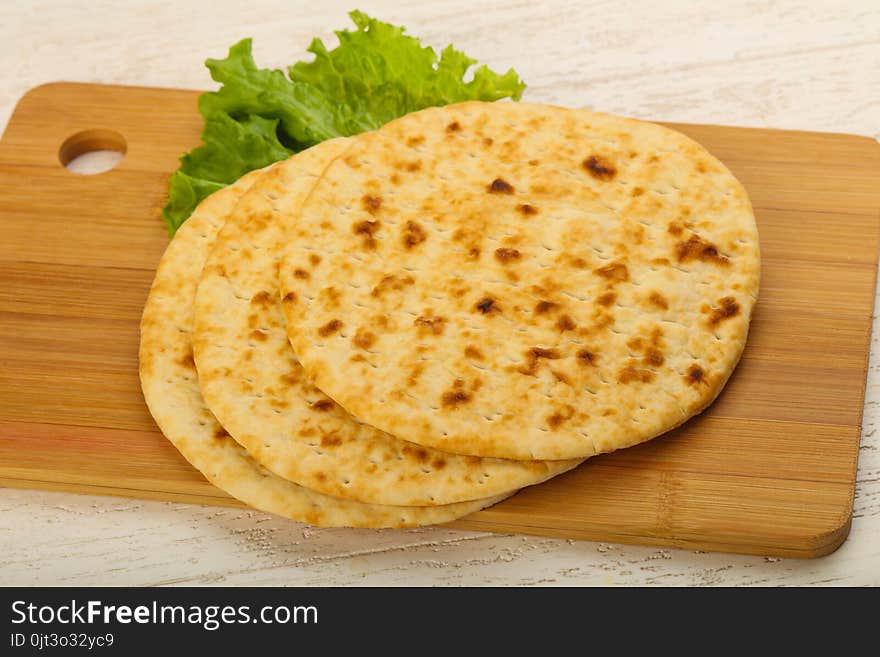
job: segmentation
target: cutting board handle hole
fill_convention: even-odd
[[[123,160],[128,146],[123,136],[116,131],[105,129],[91,129],[76,133],[66,139],[60,147],[58,155],[60,163],[71,172],[88,175],[102,173],[116,167]]]

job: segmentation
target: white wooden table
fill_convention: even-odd
[[[727,585],[880,584],[880,375],[876,318],[852,529],[844,547],[824,559],[801,561],[463,532],[437,528],[401,531],[319,530],[257,512],[0,488],[0,584],[118,585],[183,584],[278,585],[507,585],[511,584],[600,585],[612,584]],[[880,3],[875,1],[705,2],[605,2],[496,0],[408,1],[359,2],[362,11],[407,27],[435,48],[452,42],[497,70],[514,66],[529,84],[526,99],[587,107],[649,119],[858,133],[880,138]],[[313,35],[332,40],[332,30],[348,26],[348,3],[283,0],[126,1],[30,0],[0,3],[0,125],[5,125],[17,99],[29,88],[46,81],[65,80],[193,88],[213,87],[202,60],[225,55],[227,47],[244,36],[253,36],[258,64],[280,68],[301,57]]]

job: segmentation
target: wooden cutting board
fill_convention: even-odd
[[[814,557],[833,551],[846,538],[851,518],[872,315],[880,222],[880,145],[869,137],[696,125],[672,125],[702,143],[729,166],[749,191],[757,213],[763,254],[761,294],[744,357],[724,392],[708,411],[660,439],[624,451],[591,459],[574,471],[453,524],[460,528],[772,555]],[[166,182],[180,154],[198,143],[201,126],[195,91],[58,83],[34,88],[21,99],[0,143],[0,485],[212,504],[239,505],[196,472],[159,433],[143,401],[137,374],[138,322],[157,262],[169,239],[158,214],[165,200]],[[126,156],[116,169],[99,175],[75,175],[59,162],[95,148],[125,148]]]

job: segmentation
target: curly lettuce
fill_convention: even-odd
[[[295,63],[285,71],[258,68],[253,58],[251,39],[245,39],[231,47],[226,58],[205,61],[212,77],[222,87],[199,97],[199,110],[205,120],[201,145],[183,156],[169,183],[169,197],[162,216],[172,236],[202,199],[248,173],[333,137],[353,135],[379,127],[389,121],[419,109],[469,100],[495,101],[506,98],[519,101],[526,86],[512,68],[502,75],[484,66],[474,67],[476,61],[449,45],[440,54],[405,33],[405,28],[378,21],[357,10],[349,14],[357,29],[336,32],[340,45],[329,51],[320,39],[314,39],[307,50],[315,56],[312,61]]]

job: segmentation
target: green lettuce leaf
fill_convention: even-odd
[[[172,236],[202,199],[254,169],[261,168],[325,140],[378,128],[388,121],[423,108],[470,100],[494,101],[505,98],[519,100],[526,86],[512,69],[501,75],[483,66],[473,69],[476,62],[450,45],[439,54],[405,33],[405,28],[381,22],[355,10],[349,14],[357,29],[336,32],[340,45],[329,51],[320,39],[313,40],[308,50],[315,56],[313,61],[296,63],[284,71],[258,68],[253,58],[251,39],[245,39],[232,46],[226,59],[210,59],[205,62],[214,80],[222,85],[219,90],[201,95],[198,108],[205,120],[201,145],[180,158],[180,168],[170,178],[168,202],[162,216]]]
[[[189,216],[201,200],[252,170],[267,166],[272,163],[290,156],[294,152],[279,141],[277,134],[278,121],[255,115],[246,115],[242,120],[235,120],[226,113],[218,112],[206,118],[202,136],[203,144],[183,156],[180,160],[180,167],[171,177],[169,184],[169,200],[163,211],[163,217],[171,236]]]
[[[519,101],[525,86],[512,69],[502,76],[483,66],[477,69],[471,81],[464,81],[467,72],[476,61],[450,46],[443,50],[441,57],[430,47],[422,47],[418,39],[404,35],[405,29],[373,19],[359,11],[352,11],[350,16],[358,29],[354,31],[337,31],[340,46],[329,51],[320,39],[314,39],[308,50],[316,56],[313,62],[298,62],[288,69],[289,78],[295,83],[306,84],[319,91],[339,109],[335,116],[338,133],[349,135],[377,128],[391,120],[420,109],[468,100],[493,101],[508,97]]]

